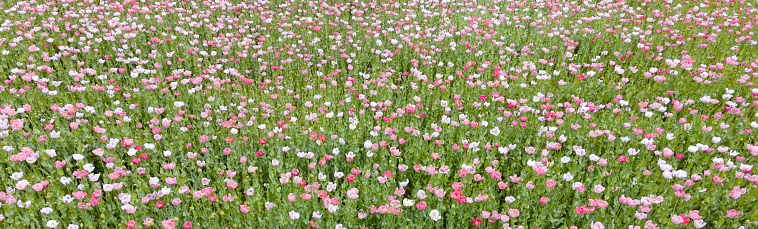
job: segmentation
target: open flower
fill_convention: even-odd
[[[300,218],[300,214],[297,212],[293,210],[289,212],[289,218],[292,220],[296,220]]]
[[[726,212],[727,217],[734,218],[738,217],[741,213],[741,212],[734,209],[731,209],[727,211]]]
[[[435,210],[430,211],[429,215],[430,217],[433,221],[437,221],[441,219],[442,218],[439,211],[437,209],[433,209]]]
[[[50,228],[56,228],[59,224],[59,222],[55,220],[49,220],[48,222],[47,220],[46,226]]]

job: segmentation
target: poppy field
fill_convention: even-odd
[[[337,0],[181,0],[29,0],[0,2],[0,228],[55,228],[78,229],[107,228],[362,228],[644,229],[667,228],[758,228],[758,174],[753,168],[758,162],[758,40],[758,2],[742,0]]]

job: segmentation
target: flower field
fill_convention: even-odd
[[[758,228],[758,174],[752,169],[758,162],[758,41],[758,3],[745,0],[617,0],[407,0],[154,1],[150,0],[30,0],[0,3],[0,176],[0,228],[336,228],[490,228],[549,229]]]

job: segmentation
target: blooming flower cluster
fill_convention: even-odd
[[[757,177],[753,168],[758,161],[758,71],[756,31],[757,3],[743,0],[632,1],[399,0],[367,1],[285,0],[279,1],[29,0],[0,3],[0,70],[0,177],[0,228],[352,228],[631,228],[758,228]]]

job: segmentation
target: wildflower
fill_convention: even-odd
[[[734,218],[738,217],[741,213],[741,212],[734,209],[733,209],[726,211],[726,213],[727,217]]]
[[[56,228],[59,224],[59,222],[55,220],[49,220],[48,222],[47,220],[46,226],[50,228]]]
[[[600,222],[595,222],[591,223],[591,229],[603,229],[606,227]]]
[[[296,220],[300,218],[300,214],[297,212],[293,210],[289,212],[289,218],[292,220]]]
[[[437,221],[441,219],[441,217],[440,212],[436,209],[432,210],[429,214],[430,217],[433,221]]]

